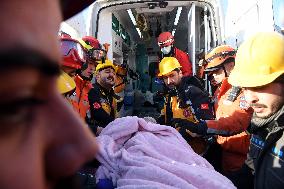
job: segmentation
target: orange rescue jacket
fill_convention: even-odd
[[[92,87],[92,85],[90,81],[84,80],[78,75],[76,75],[74,79],[76,84],[76,88],[74,93],[68,97],[67,98],[72,105],[74,109],[78,112],[81,118],[85,121],[87,112],[88,112],[90,108],[88,98],[88,94],[90,90]]]
[[[217,142],[222,146],[222,165],[224,173],[240,169],[246,159],[250,141],[250,136],[244,132],[249,125],[251,118],[253,110],[248,106],[241,91],[237,98],[233,102],[226,99],[230,93],[232,88],[233,87],[229,84],[226,78],[222,83],[221,87],[217,89],[214,96],[215,100],[216,120],[208,120],[207,123],[208,128],[208,132],[213,131],[220,134],[217,138]],[[233,133],[238,133],[240,134],[233,135]],[[227,135],[230,137],[223,137]]]

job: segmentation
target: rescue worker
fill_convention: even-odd
[[[240,88],[232,86],[228,83],[228,77],[234,67],[236,51],[229,45],[220,45],[210,51],[205,57],[207,64],[205,71],[214,78],[210,81],[218,87],[214,95],[214,105],[216,113],[216,120],[208,120],[205,122],[196,123],[176,120],[176,123],[189,130],[200,135],[204,135],[217,134],[217,142],[221,145],[222,149],[221,164],[222,166],[221,173],[227,175],[240,169],[244,163],[248,151],[250,136],[245,133],[246,132],[239,133],[242,128],[245,128],[249,125],[252,113],[252,109],[248,107],[245,101],[243,92]],[[236,128],[239,134],[232,136],[229,135],[233,134],[228,130],[228,127]]]
[[[0,66],[0,134],[0,189],[35,189],[80,188],[76,183],[75,175],[77,170],[95,156],[97,149],[96,141],[89,129],[85,127],[77,114],[67,105],[66,101],[57,90],[57,79],[60,73],[59,65],[61,60],[60,48],[57,33],[59,27],[63,19],[67,19],[93,2],[77,0],[70,1],[64,0],[27,0],[23,1],[15,0],[0,0],[0,15]]]
[[[97,64],[98,64],[97,61],[104,61],[106,58],[106,52],[102,47],[102,46],[99,41],[95,38],[91,36],[86,36],[79,40],[79,41],[85,49],[86,53],[86,62],[82,67],[81,72],[79,72],[79,74],[84,80],[88,80],[91,81],[93,77],[93,72],[94,74]]]
[[[96,68],[96,82],[93,87],[90,91],[88,96],[90,105],[90,119],[93,125],[92,129],[95,134],[99,134],[101,129],[103,128],[117,117],[117,102],[118,96],[114,94],[113,88],[115,84],[116,68],[110,60],[105,60],[105,63],[99,62]]]
[[[79,43],[80,42],[65,35],[61,38],[61,52],[63,56],[62,70],[69,74],[70,76],[74,77],[74,80],[76,84],[76,88],[74,92],[71,94],[67,96],[68,101],[70,102],[73,107],[79,114],[81,118],[85,121],[86,121],[87,113],[89,109],[88,94],[89,91],[92,86],[89,77],[84,77],[84,80],[82,77],[82,67],[88,68],[86,65],[87,58],[85,48]],[[90,69],[87,69],[92,71],[92,67],[90,67]]]
[[[96,69],[96,67],[98,63],[97,61],[105,62],[106,56],[106,52],[102,47],[99,41],[95,38],[91,36],[86,36],[79,40],[82,45],[85,49],[86,55],[86,63],[84,63],[81,69],[75,79],[76,82],[79,87],[80,85],[80,90],[85,103],[88,107],[86,112],[85,117],[86,122],[91,129],[92,130],[93,130],[97,127],[94,127],[94,122],[91,117],[91,111],[90,109],[91,105],[89,102],[89,92],[92,87],[93,89],[93,85],[91,82],[93,78],[93,75]]]
[[[191,64],[189,55],[181,50],[174,46],[174,36],[169,32],[163,32],[159,35],[158,40],[158,44],[161,50],[160,59],[161,60],[165,57],[174,57],[177,59],[181,66],[180,70],[181,69],[183,76],[192,76],[192,62]]]
[[[272,189],[284,188],[284,137],[283,133],[284,123],[284,36],[275,32],[262,32],[256,34],[244,42],[240,47],[236,56],[236,65],[229,78],[229,83],[236,86],[240,86],[244,88],[244,94],[246,100],[254,110],[254,113],[250,125],[247,130],[251,135],[250,146],[248,156],[245,164],[239,174],[234,175],[238,182],[233,183],[239,188]],[[246,178],[246,180],[241,183],[242,178]]]
[[[199,80],[195,77],[184,77],[181,70],[181,66],[176,58],[172,57],[165,57],[159,64],[159,72],[160,72],[158,76],[162,78],[167,88],[166,97],[166,101],[162,110],[161,115],[158,120],[158,123],[173,126],[172,120],[175,118],[179,118],[185,120],[189,120],[194,122],[198,122],[202,119],[214,119],[214,115],[213,106],[210,102],[209,96],[207,92],[203,88]],[[204,138],[192,138],[189,133],[188,133],[180,127],[179,131],[182,135],[188,142],[196,153],[202,154],[206,151],[208,146]]]

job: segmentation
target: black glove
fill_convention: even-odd
[[[188,130],[193,133],[204,136],[205,135],[207,134],[207,130],[208,128],[206,122],[202,121],[204,122],[195,123],[184,119],[177,118],[173,118],[175,119],[172,119],[172,126],[176,127],[174,128],[179,128],[179,132],[182,134],[183,133],[187,130]]]

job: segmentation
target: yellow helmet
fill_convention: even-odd
[[[231,73],[229,77],[229,83],[235,86],[246,87],[255,87],[262,86],[268,84],[272,82],[277,78],[284,73],[284,37],[276,32],[262,32],[257,34],[250,38],[241,45],[237,53],[236,58],[235,66]]]
[[[64,94],[71,91],[75,89],[76,86],[75,81],[66,73],[64,72],[63,71],[57,80],[57,87],[58,91],[62,94]]]
[[[112,62],[112,60],[111,62],[108,58],[106,61],[105,59],[105,63],[102,63],[102,61],[97,61],[98,65],[96,67],[96,73],[98,73],[98,71],[108,67],[112,67],[115,71],[116,72],[117,72],[117,68]]]
[[[221,45],[216,47],[205,56],[205,60],[207,64],[207,65],[204,71],[206,72],[210,72],[218,69],[230,58],[235,58],[236,52],[234,48],[228,45]]]
[[[172,71],[178,68],[181,68],[181,66],[177,59],[173,57],[166,57],[164,58],[163,58],[159,64],[159,72],[158,76],[160,77],[171,72]]]

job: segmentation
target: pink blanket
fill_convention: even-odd
[[[99,179],[107,178],[112,180],[115,185],[120,189],[136,189],[140,188],[151,189],[157,188],[168,189],[208,188],[213,189],[223,189],[236,188],[228,179],[217,172],[213,168],[205,159],[193,152],[191,148],[177,131],[171,127],[152,123],[148,123],[143,119],[135,117],[126,117],[117,119],[109,124],[101,133],[97,139],[100,149],[97,159],[101,164],[96,173],[96,178]]]

